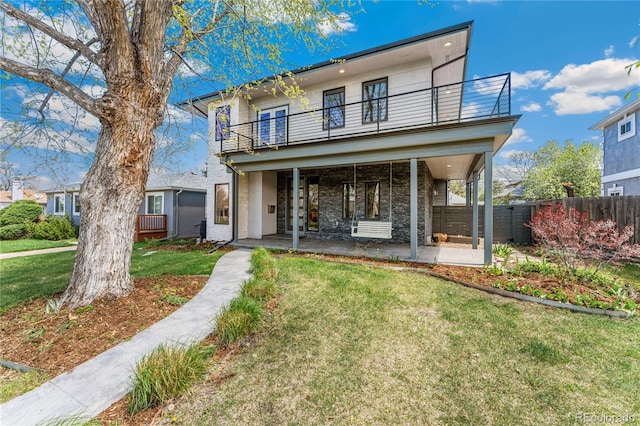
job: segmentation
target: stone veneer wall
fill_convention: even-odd
[[[355,238],[351,236],[352,218],[342,218],[342,209],[343,183],[353,183],[353,166],[348,167],[332,168],[299,171],[301,177],[319,176],[319,232],[306,231],[305,235],[310,238],[333,239],[338,240],[377,241],[373,239]],[[410,243],[410,163],[393,163],[392,204],[393,239],[389,240],[376,240],[383,242]],[[389,164],[357,166],[356,210],[357,218],[364,220],[365,210],[365,182],[380,181],[380,221],[389,221]],[[433,179],[424,161],[418,161],[418,243],[423,246],[432,230]],[[278,195],[277,209],[278,213],[277,227],[278,233],[285,233],[287,200],[286,199],[286,180],[292,177],[292,171],[280,171],[278,175],[277,187]]]

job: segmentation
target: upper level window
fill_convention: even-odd
[[[146,214],[164,214],[163,210],[164,198],[163,193],[146,193]]]
[[[387,120],[387,101],[388,89],[387,91],[388,81],[387,77],[380,79],[363,83],[363,93],[362,97],[363,101],[362,112],[362,123],[372,123]]]
[[[218,107],[216,109],[215,124],[216,128],[215,130],[216,140],[219,141],[225,140],[229,138],[230,116],[230,108],[229,104],[224,106]]]
[[[65,195],[63,194],[54,194],[53,205],[53,210],[54,214],[59,215],[64,215],[65,213]]]
[[[287,142],[287,121],[288,107],[286,106],[264,109],[258,112],[258,125],[259,145],[264,145],[283,144]]]
[[[80,204],[79,193],[74,193],[73,196],[73,215],[77,215],[76,216],[80,214]]]
[[[325,130],[333,128],[345,127],[345,87],[339,88],[330,90],[323,92],[323,129]]]
[[[623,119],[619,121],[617,125],[618,131],[618,142],[629,138],[635,136],[636,132],[635,119],[635,113],[632,113]]]

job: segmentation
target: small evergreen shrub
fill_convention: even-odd
[[[27,229],[25,224],[13,224],[0,227],[0,240],[15,240],[24,237],[27,233]]]
[[[233,300],[229,306],[220,315],[216,320],[216,335],[219,339],[220,345],[226,347],[238,341],[256,329],[259,323],[262,313],[262,307],[258,301],[247,297],[241,297]]]
[[[275,284],[273,281],[257,279],[252,279],[245,284],[242,289],[242,296],[250,298],[256,300],[260,302],[266,302],[274,296],[275,292]]]
[[[36,222],[43,212],[42,207],[34,201],[30,200],[18,200],[1,210],[0,211],[0,227],[11,225],[23,224],[25,222]]]
[[[128,410],[130,414],[134,414],[142,410],[162,404],[181,394],[207,372],[207,359],[214,351],[215,347],[203,347],[199,345],[193,345],[187,348],[161,345],[152,352],[143,358],[137,365],[134,372],[134,382]]]
[[[36,239],[56,241],[71,238],[77,237],[76,228],[68,215],[63,217],[59,216],[50,215],[47,215],[45,220],[35,225],[29,226],[29,233],[32,238]]]
[[[277,270],[275,260],[266,249],[259,247],[252,252],[250,263],[251,263],[251,271],[255,278],[266,280],[275,280],[277,277]]]

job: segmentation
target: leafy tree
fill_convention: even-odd
[[[76,259],[63,299],[72,306],[88,305],[96,298],[107,296],[118,297],[128,294],[133,285],[129,272],[136,215],[143,198],[145,185],[156,146],[155,130],[163,123],[170,94],[180,70],[227,85],[281,70],[282,55],[292,43],[312,49],[324,40],[322,31],[328,27],[336,29],[347,0],[130,0],[83,0],[59,2],[25,2],[20,8],[18,0],[0,2],[2,25],[10,21],[20,23],[13,26],[12,33],[4,36],[0,69],[9,74],[46,86],[52,93],[57,92],[98,120],[101,128],[96,145],[92,164],[81,187],[80,205],[82,212]],[[290,94],[296,91],[283,90],[284,79],[275,79],[274,87]],[[39,112],[44,116],[46,111],[42,106]]]
[[[564,184],[573,185],[575,197],[585,197],[596,196],[600,194],[600,173],[601,151],[597,146],[589,142],[585,142],[578,146],[574,145],[569,139],[562,147],[556,141],[551,140],[537,150],[533,156],[531,168],[523,180],[524,190],[524,198],[528,200],[543,200],[563,198],[567,196]]]

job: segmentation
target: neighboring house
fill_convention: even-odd
[[[136,241],[153,238],[198,237],[200,224],[205,217],[205,207],[207,179],[203,176],[191,173],[169,173],[167,174],[150,174],[146,187],[144,200],[140,207],[136,227]],[[80,185],[76,184],[62,189],[48,190],[48,200],[46,212],[56,215],[62,215],[69,214],[75,224],[80,224]]]
[[[209,94],[180,103],[179,107],[209,119],[210,155],[208,160],[207,239],[221,241],[257,238],[272,234],[289,234],[294,249],[298,248],[300,237],[343,240],[382,241],[410,244],[411,258],[416,259],[418,246],[430,243],[432,234],[432,209],[437,182],[462,178],[477,185],[479,171],[485,170],[485,187],[490,187],[492,179],[492,157],[510,135],[519,117],[510,114],[510,74],[505,74],[465,81],[472,25],[468,22],[293,71],[295,83],[303,89],[308,103],[291,101],[269,83],[242,86],[239,96],[228,98],[225,92]],[[485,262],[491,262],[492,211],[490,207],[485,217]]]
[[[640,195],[640,136],[638,132],[640,124],[640,99],[637,99],[612,113],[602,120],[590,127],[590,130],[600,130],[602,134],[603,159],[602,176],[602,196]]]
[[[45,208],[47,203],[47,197],[45,193],[31,189],[24,189],[24,182],[20,180],[13,180],[11,184],[11,190],[7,191],[0,191],[0,209],[6,207],[15,201],[22,200],[31,200],[36,202]]]

